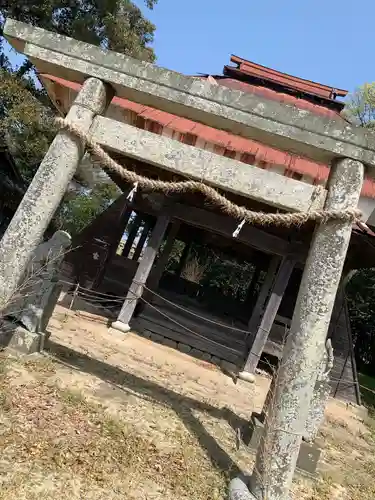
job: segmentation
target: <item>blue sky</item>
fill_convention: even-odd
[[[304,0],[234,0],[230,2],[222,0],[160,0],[153,11],[145,11],[146,15],[155,23],[156,29],[154,46],[159,65],[188,74],[205,73],[221,73],[232,53],[255,62],[298,76],[352,91],[358,86],[366,82],[375,81],[375,58],[374,54],[375,40],[375,0]],[[137,0],[137,4],[143,8],[143,0]]]
[[[257,0],[234,0],[230,2],[222,0],[160,0],[152,12],[146,9],[143,0],[135,0],[156,27],[154,46],[157,57],[157,64],[186,74],[209,73],[221,73],[224,65],[229,63],[231,53],[256,62],[298,76],[351,91],[363,83],[375,81],[375,24],[375,0],[304,0]],[[14,53],[11,60],[19,62]]]

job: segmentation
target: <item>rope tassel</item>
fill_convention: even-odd
[[[265,226],[273,225],[286,227],[301,226],[307,222],[324,223],[333,220],[351,223],[359,222],[362,215],[361,211],[357,209],[335,210],[314,210],[306,212],[280,213],[270,213],[253,211],[232,202],[213,188],[201,182],[192,180],[176,182],[170,182],[146,178],[120,165],[107,154],[102,147],[95,142],[91,137],[66,119],[57,116],[55,123],[60,129],[64,129],[79,138],[86,147],[91,156],[99,160],[102,166],[115,173],[128,183],[132,184],[143,191],[164,193],[164,195],[190,193],[201,193],[207,201],[216,206],[225,214],[243,222]]]
[[[138,187],[138,181],[134,182],[133,187],[129,193],[126,199],[131,203],[132,203],[136,194]]]
[[[233,232],[232,236],[235,238],[237,238],[245,223],[245,219],[243,219],[238,225],[234,232]]]

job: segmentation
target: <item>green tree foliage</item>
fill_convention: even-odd
[[[350,97],[344,111],[344,115],[351,121],[361,126],[368,128],[373,128],[375,125],[375,82],[371,83],[367,83],[357,89]]]
[[[90,190],[86,189],[82,189],[80,193],[68,193],[55,218],[55,224],[59,227],[67,231],[73,236],[78,233],[91,222],[95,219],[96,216],[102,212],[115,200],[118,195],[117,187],[112,184],[101,184]]]
[[[148,46],[152,41],[155,28],[143,15],[140,9],[130,0],[94,0],[74,2],[65,0],[45,0],[41,2],[26,0],[18,0],[6,1],[0,0],[0,18],[3,22],[9,17],[96,45],[123,53],[142,60],[154,61],[155,57],[153,50]],[[18,68],[13,68],[3,50],[3,40],[0,44],[0,146],[7,148],[14,158],[17,166],[26,181],[30,182],[38,167],[54,135],[52,123],[54,111],[46,93],[38,86],[32,66],[26,61]],[[76,233],[81,228],[112,199],[114,188],[107,185],[96,189],[82,191],[75,201],[71,192],[67,194],[58,215],[58,225]],[[157,0],[145,0],[146,6],[152,9]]]
[[[352,331],[355,344],[355,354],[357,366],[360,371],[368,375],[375,376],[375,269],[364,269],[357,272],[349,283],[346,290],[348,301]],[[357,125],[371,129],[375,127],[375,83],[367,83],[356,90],[350,97],[344,111],[344,116]],[[362,265],[359,261],[358,266]]]
[[[0,139],[2,147],[6,147],[13,157],[20,172],[26,181],[30,182],[53,137],[52,112],[50,108],[43,105],[42,100],[41,91],[36,88],[34,80],[30,77],[25,75],[19,77],[16,71],[6,68],[0,68]]]
[[[355,345],[355,350],[357,366],[360,371],[369,375],[375,375],[375,270],[359,270],[349,283],[347,289],[347,293],[350,312],[351,323]]]
[[[85,0],[79,1],[63,0],[59,1],[53,0],[45,0],[38,2],[31,0],[14,0],[6,1],[0,0],[0,12],[4,18],[9,17],[75,38],[79,40],[111,49],[144,60],[153,61],[155,58],[153,50],[148,46],[152,41],[155,28],[143,15],[140,9],[131,0]],[[157,0],[146,0],[146,6],[152,9]]]

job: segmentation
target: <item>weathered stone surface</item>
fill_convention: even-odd
[[[71,239],[69,234],[63,231],[57,231],[50,240],[40,244],[34,251],[27,267],[26,272],[22,279],[23,285],[18,296],[8,306],[5,310],[5,317],[11,317],[31,332],[44,332],[58,299],[59,293],[62,287],[58,283],[58,274],[60,266],[65,254],[71,243]]]
[[[102,117],[96,117],[93,127],[93,138],[99,143],[106,147],[136,159],[150,163],[168,171],[201,181],[216,187],[257,200],[288,211],[303,211],[323,208],[326,193],[324,189],[282,176],[276,173],[261,169],[205,150],[192,147],[168,138]]]
[[[40,323],[39,331],[45,333],[46,333],[47,327],[51,318],[55,308],[60,296],[63,289],[63,284],[55,282],[49,294],[48,298],[45,302],[43,312]]]
[[[33,252],[42,239],[44,233],[55,211],[59,205],[69,183],[84,153],[84,146],[78,138],[63,130],[56,136],[43,160],[13,218],[0,242],[0,310],[6,305],[14,294],[23,276],[31,256]],[[67,116],[66,117],[88,133],[95,115],[102,112],[108,103],[107,98],[112,95],[102,81],[90,78],[83,86]]]
[[[309,411],[308,417],[305,424],[305,431],[303,437],[305,441],[310,442],[314,441],[317,436],[320,427],[324,420],[325,409],[331,393],[331,388],[329,380],[329,374],[333,364],[333,354],[331,342],[328,338],[326,345],[326,351],[324,354],[323,359],[319,368],[317,380],[314,389]]]
[[[10,43],[32,61],[39,71],[82,83],[88,75],[103,79],[111,83],[116,89],[117,95],[203,123],[218,129],[229,130],[236,134],[255,139],[273,146],[321,161],[328,162],[336,156],[353,158],[375,166],[375,140],[371,133],[350,125],[343,120],[317,116],[312,112],[246,92],[246,93],[211,84],[207,81],[197,78],[186,77],[178,73],[147,63],[135,60],[122,54],[112,52],[9,19],[4,26],[4,33]]]
[[[191,346],[188,345],[183,343],[178,343],[177,346],[178,350],[186,354],[190,353],[192,349]]]
[[[296,466],[299,472],[315,475],[317,470],[318,465],[321,454],[321,448],[313,443],[302,442],[299,451]],[[263,439],[265,430],[264,425],[264,415],[253,414],[250,421],[249,428],[244,430],[244,443],[252,449],[256,450]]]
[[[228,500],[257,500],[250,492],[244,479],[238,477],[233,479],[232,479],[229,485],[228,492]]]
[[[258,449],[252,493],[256,496],[262,495],[262,484],[268,484],[267,493],[269,500],[280,500],[287,498],[290,489],[307,418],[319,367],[323,356],[328,328],[352,230],[351,223],[332,221],[318,226],[313,236],[301,283],[289,334],[284,348],[277,379],[273,401],[268,414],[265,437]],[[363,180],[363,164],[345,158],[333,164],[327,199],[326,208],[340,210],[357,206]]]
[[[42,347],[43,341],[43,333],[36,333],[28,331],[28,330],[12,321],[2,320],[0,323],[0,345],[14,350],[23,354],[31,354],[37,352],[39,352]]]

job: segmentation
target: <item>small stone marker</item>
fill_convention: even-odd
[[[19,294],[14,301],[10,303],[4,316],[13,318],[30,332],[35,333],[43,332],[52,313],[57,300],[56,294],[58,272],[65,253],[71,243],[71,239],[69,234],[59,230],[46,242],[41,243],[35,250],[29,263],[23,280],[21,285]]]

